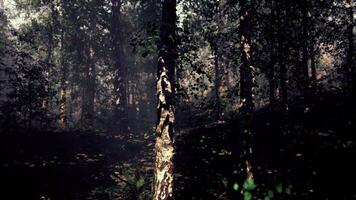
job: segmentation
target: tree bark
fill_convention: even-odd
[[[317,91],[317,73],[316,69],[315,50],[315,40],[314,38],[311,42],[310,47],[310,68],[311,72],[310,83],[310,95],[313,100],[315,96]]]
[[[220,95],[221,77],[221,69],[219,63],[219,57],[217,48],[215,44],[213,44],[214,63],[215,73],[214,87],[215,99],[216,103],[214,111],[214,121],[219,121],[221,117],[221,100]]]
[[[32,78],[30,75],[28,78],[28,124],[27,128],[31,129],[32,127],[32,119],[33,107],[32,103],[33,105],[32,94]]]
[[[253,13],[252,5],[251,1],[243,0],[239,2],[241,6],[240,27],[239,34],[241,46],[241,56],[242,63],[240,66],[240,97],[241,101],[240,114],[240,126],[241,124],[240,131],[242,138],[242,152],[241,159],[245,178],[241,184],[242,186],[245,181],[253,181],[254,179],[252,169],[252,124],[252,113],[254,105],[253,102],[254,71],[254,66],[252,60],[252,43],[251,39],[252,35],[251,26],[251,22]],[[244,189],[241,187],[241,194],[244,194]]]
[[[112,13],[111,30],[111,34],[113,46],[113,54],[114,80],[115,102],[116,104],[114,110],[114,127],[119,126],[119,132],[127,132],[129,127],[128,126],[128,114],[127,91],[127,78],[126,78],[128,71],[124,58],[124,54],[122,42],[123,41],[122,36],[121,13],[120,8],[121,10],[122,0],[112,0]]]
[[[83,116],[84,128],[91,128],[93,124],[94,114],[94,109],[95,89],[95,84],[96,70],[94,56],[94,51],[93,49],[90,45],[86,51],[87,60],[85,70],[85,74],[86,78],[83,90]]]
[[[287,74],[287,69],[285,61],[285,57],[287,54],[288,48],[285,43],[285,38],[284,34],[285,30],[286,17],[284,13],[282,11],[280,7],[283,7],[282,3],[278,4],[277,5],[279,20],[280,27],[278,29],[278,53],[279,73],[279,79],[280,91],[281,105],[282,113],[286,113],[288,110],[288,105]],[[288,5],[289,4],[285,5],[287,7]]]
[[[83,111],[82,109],[84,120],[84,128],[90,128],[93,126],[94,118],[94,103],[95,99],[96,79],[96,58],[95,51],[93,43],[94,43],[96,24],[96,19],[94,13],[91,13],[90,26],[89,40],[88,45],[85,50],[86,60],[85,74],[85,79],[83,87]]]
[[[62,69],[62,72],[60,82],[60,102],[59,109],[60,113],[59,114],[60,122],[60,127],[63,129],[67,128],[67,117],[66,113],[67,107],[67,83],[68,69],[64,61],[64,50],[65,52],[64,43],[64,32],[63,28],[65,27],[62,27],[60,38],[60,54],[61,52],[60,61],[60,65]]]
[[[347,31],[348,45],[346,66],[347,70],[347,80],[348,84],[349,92],[355,96],[356,84],[355,71],[355,61],[354,42],[354,33],[353,35],[354,21],[353,2],[353,0],[347,0],[348,7],[347,9],[348,17],[350,21],[347,26]]]
[[[156,155],[155,162],[155,176],[153,188],[153,200],[164,200],[173,199],[173,172],[174,168],[173,159],[174,154],[173,137],[173,126],[175,118],[174,111],[174,78],[175,70],[176,48],[175,34],[176,26],[176,0],[164,0],[162,6],[162,23],[160,33],[160,37],[161,41],[160,46],[160,52],[157,71],[157,90],[158,104],[157,108],[158,116],[158,120],[156,130],[157,138],[156,136],[155,151]]]
[[[270,5],[271,7],[271,15],[269,32],[270,38],[269,37],[270,55],[270,60],[268,66],[269,87],[269,99],[271,111],[275,111],[276,97],[276,76],[275,74],[276,54],[275,50],[276,34],[275,30],[276,14],[274,1],[271,1]]]
[[[303,110],[310,105],[310,92],[309,85],[310,87],[309,68],[308,62],[309,56],[308,46],[309,40],[309,31],[308,29],[310,25],[308,17],[308,7],[309,9],[308,3],[306,0],[302,0],[301,3],[302,25],[302,36],[301,40],[302,44],[302,48],[301,69],[301,79],[300,79],[302,84]]]

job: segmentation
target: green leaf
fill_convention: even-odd
[[[252,198],[252,194],[250,192],[246,191],[245,190],[243,197],[244,195],[244,200],[251,200]]]
[[[268,190],[268,193],[267,194],[269,198],[273,198],[274,196],[274,192],[272,190]]]
[[[277,194],[278,193],[282,193],[283,191],[283,185],[282,184],[278,184],[276,187]]]
[[[270,197],[266,196],[265,196],[264,200],[270,200]]]
[[[234,183],[233,188],[236,192],[237,191],[239,187],[238,183]]]
[[[253,179],[248,179],[244,182],[243,187],[244,189],[248,191],[254,190],[256,187],[256,186]]]
[[[139,189],[145,184],[145,181],[143,177],[141,177],[136,183],[136,188]]]

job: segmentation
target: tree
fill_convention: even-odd
[[[157,72],[157,87],[158,107],[157,105],[158,120],[156,128],[156,137],[155,150],[156,154],[155,165],[155,172],[153,200],[164,200],[173,198],[173,172],[174,168],[173,159],[174,151],[173,140],[174,110],[174,93],[175,89],[174,84],[176,49],[176,0],[165,0],[162,4],[162,22],[160,32],[160,38],[161,40],[159,50],[160,48]]]
[[[114,121],[118,123],[120,128],[120,132],[127,132],[128,128],[127,92],[127,77],[128,70],[124,59],[125,57],[123,49],[123,45],[120,43],[123,41],[122,34],[123,25],[121,21],[121,15],[120,10],[123,3],[121,0],[112,0],[112,12],[111,27],[110,25],[111,31],[111,36],[113,47],[112,46],[113,52],[113,57],[114,83],[114,87],[116,104],[114,108],[114,117],[115,115]]]
[[[347,10],[346,9],[347,14],[347,18],[349,22],[348,24],[347,22],[347,35],[348,45],[346,63],[347,73],[347,77],[349,88],[349,92],[355,96],[356,86],[356,84],[355,71],[356,73],[355,66],[354,37],[354,20],[355,18],[353,1],[352,0],[348,0],[346,1],[347,5],[346,4]]]
[[[239,31],[241,54],[241,58],[242,62],[240,66],[240,99],[241,103],[240,112],[240,132],[242,139],[242,165],[243,171],[245,175],[244,183],[253,183],[254,179],[252,169],[252,124],[252,114],[254,106],[253,98],[254,78],[254,72],[255,68],[252,59],[252,31],[253,5],[251,0],[241,0],[240,3],[241,8],[240,13],[240,26]],[[242,193],[249,192],[244,190],[249,188],[242,188],[241,186]]]

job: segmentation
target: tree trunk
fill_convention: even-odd
[[[123,39],[122,38],[121,13],[120,8],[121,10],[122,0],[112,0],[112,14],[111,29],[111,33],[113,48],[113,60],[114,74],[115,78],[114,82],[115,100],[116,104],[114,110],[114,126],[119,128],[119,132],[128,132],[128,114],[127,91],[127,78],[128,70],[124,59],[125,57],[122,43]]]
[[[274,3],[272,0],[270,4],[271,8],[271,15],[269,32],[270,36],[269,40],[270,52],[270,60],[268,65],[269,91],[269,99],[271,111],[275,111],[276,97],[276,82],[275,69],[276,59],[275,44],[276,36],[275,27],[276,17]]]
[[[273,111],[275,110],[276,100],[276,91],[275,76],[275,72],[274,68],[275,62],[272,54],[271,56],[271,60],[268,66],[270,71],[269,72],[269,99],[271,111]]]
[[[50,8],[50,18],[48,30],[48,36],[47,51],[47,55],[45,60],[47,64],[51,64],[52,63],[53,45],[54,41],[53,43],[54,27],[54,21],[56,17],[55,12],[55,7],[54,2],[51,1],[49,4]]]
[[[312,99],[312,101],[315,97],[317,90],[317,77],[316,79],[317,73],[316,68],[315,51],[315,39],[313,39],[310,45],[310,69],[311,73],[310,82],[310,96]]]
[[[155,176],[153,188],[154,189],[153,200],[164,200],[173,199],[173,171],[174,167],[173,160],[174,153],[173,138],[173,126],[175,118],[174,113],[174,78],[175,70],[176,48],[175,34],[176,26],[176,0],[164,0],[162,6],[162,23],[160,33],[160,37],[161,41],[157,73],[157,90],[158,104],[157,108],[158,116],[158,120],[156,130],[157,138],[156,136],[155,151],[156,155],[155,162]]]
[[[60,121],[59,123],[61,128],[63,129],[67,128],[67,118],[66,113],[67,107],[66,109],[67,99],[67,79],[68,69],[64,62],[64,31],[62,26],[62,28],[60,38],[60,49],[61,47],[60,54],[61,52],[60,61],[60,65],[62,69],[61,71],[62,71],[60,82],[60,103],[59,108],[60,112],[59,115]]]
[[[310,62],[311,74],[311,82],[313,87],[315,86],[316,78],[317,74],[316,69],[315,52],[315,41],[313,41],[310,45],[310,60],[311,64]]]
[[[83,106],[82,110],[83,114],[83,124],[84,128],[91,128],[93,124],[94,114],[94,109],[95,89],[95,79],[96,73],[94,57],[94,53],[92,47],[88,47],[86,51],[87,61],[85,70],[85,74],[86,80],[84,81],[83,90]]]
[[[95,50],[93,46],[95,36],[96,22],[95,16],[93,12],[91,16],[90,27],[89,40],[88,45],[85,50],[86,57],[85,78],[84,84],[83,87],[84,92],[83,97],[83,111],[82,109],[84,120],[84,128],[90,128],[93,126],[94,118],[94,103],[95,99],[96,77],[96,59]]]
[[[221,100],[220,95],[221,77],[221,69],[219,63],[219,57],[217,48],[215,44],[213,44],[214,63],[215,72],[214,89],[216,105],[214,107],[214,121],[219,121],[221,116]]]
[[[33,111],[32,102],[33,104],[32,99],[32,79],[29,75],[28,80],[28,121],[27,119],[28,123],[27,128],[31,129],[32,127],[32,115]]]
[[[287,56],[288,47],[287,46],[286,47],[284,34],[285,30],[286,17],[280,9],[282,9],[278,7],[285,6],[280,4],[277,5],[279,20],[278,37],[278,54],[279,72],[279,76],[280,94],[281,102],[282,106],[281,107],[282,113],[286,113],[288,110],[288,104],[287,75],[287,69],[285,61],[285,56]]]
[[[310,84],[308,60],[309,56],[308,48],[309,38],[308,27],[310,26],[308,16],[308,3],[306,0],[302,0],[301,9],[302,13],[302,36],[301,40],[302,44],[302,48],[301,69],[301,76],[302,90],[303,106],[303,111],[310,104],[309,99],[310,101],[310,93],[309,86]]]
[[[355,63],[354,40],[353,27],[354,29],[354,19],[353,4],[353,0],[347,0],[348,7],[347,10],[350,22],[349,23],[347,29],[348,44],[347,57],[347,63],[346,61],[347,69],[347,80],[348,84],[349,92],[355,96],[356,88],[355,67]]]
[[[240,6],[241,4],[240,28],[239,32],[241,47],[241,56],[242,63],[240,67],[240,97],[241,101],[240,114],[240,122],[241,128],[240,132],[242,137],[242,152],[241,159],[245,178],[240,186],[246,181],[253,182],[254,179],[252,169],[252,127],[251,122],[252,124],[253,99],[254,73],[254,68],[251,57],[252,55],[252,43],[251,39],[252,35],[251,28],[251,23],[253,12],[252,8],[251,1],[246,0],[242,0]],[[241,194],[244,194],[244,190],[241,186]]]
[[[54,67],[53,58],[52,60],[53,55],[54,43],[54,23],[56,19],[56,15],[55,4],[53,1],[49,2],[50,12],[50,18],[48,26],[48,31],[47,54],[45,60],[47,67],[46,69],[47,73],[44,73],[44,77],[46,81],[45,88],[46,93],[48,93],[50,81],[50,79],[49,75],[52,74],[52,71]],[[42,108],[47,114],[48,110],[49,98],[45,96],[42,101]],[[46,120],[46,115],[42,115],[41,120],[41,126],[45,125],[43,126],[48,129],[48,123],[44,120]]]

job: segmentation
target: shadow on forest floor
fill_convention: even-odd
[[[257,188],[253,191],[254,199],[308,199],[312,200],[321,199],[332,199],[339,200],[356,198],[356,190],[354,182],[356,177],[354,157],[356,157],[355,142],[355,127],[351,121],[355,119],[352,115],[353,104],[337,103],[337,97],[330,96],[325,100],[321,100],[307,112],[290,111],[289,120],[284,121],[280,114],[269,112],[268,108],[258,111],[255,115],[253,125],[254,157],[253,164]],[[175,159],[176,168],[176,193],[177,199],[200,199],[204,200],[211,199],[227,199],[229,188],[227,181],[231,179],[234,170],[231,166],[239,160],[238,155],[235,159],[231,155],[234,149],[238,153],[239,137],[239,131],[237,123],[227,123],[208,128],[199,128],[178,137],[176,144],[177,151]]]
[[[49,199],[53,200],[98,199],[113,199],[117,188],[117,185],[111,177],[116,169],[117,165],[124,165],[131,159],[136,158],[137,154],[142,150],[142,146],[127,138],[121,137],[106,137],[102,135],[97,135],[93,133],[68,132],[58,133],[38,133],[34,132],[20,134],[2,135],[0,143],[0,157],[1,155],[0,168],[1,193],[0,199],[13,200]]]
[[[149,199],[148,196],[131,195],[137,193],[149,192],[152,179],[153,136],[148,134],[128,135],[115,137],[88,133],[75,132],[53,133],[42,133],[2,134],[0,142],[0,195],[0,199],[9,200],[24,200],[41,199],[45,200],[120,199]],[[280,115],[269,112],[267,108],[256,112],[254,120],[254,160],[253,165],[257,187],[253,194],[256,199],[264,199],[268,194],[275,199],[330,199],[340,200],[356,198],[356,192],[354,185],[356,164],[353,162],[356,155],[355,148],[355,126],[349,111],[353,104],[337,104],[337,100],[331,97],[312,108],[310,112],[300,113],[291,111],[289,121],[283,121]],[[232,151],[238,152],[239,139],[238,123],[227,122],[208,127],[192,129],[185,134],[177,135],[176,141],[175,170],[175,192],[176,200],[200,199],[205,200],[227,199],[228,181],[233,171],[232,165],[238,161],[238,157],[233,158]],[[117,171],[124,175],[131,174],[138,178],[126,177],[125,184],[132,184],[131,189],[120,188],[112,175]],[[132,172],[125,172],[125,168]]]

